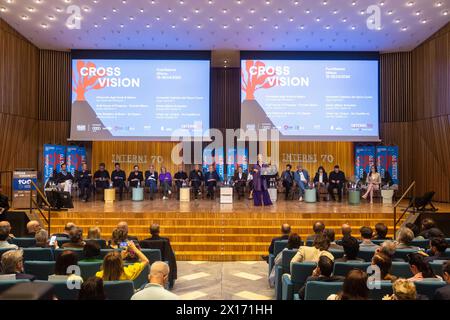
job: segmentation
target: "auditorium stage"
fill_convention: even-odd
[[[82,227],[86,235],[89,227],[100,226],[103,238],[108,239],[118,222],[124,220],[129,223],[129,233],[141,239],[148,238],[150,223],[160,223],[162,234],[169,237],[179,260],[224,261],[258,260],[262,254],[266,254],[271,239],[279,234],[280,225],[285,222],[291,224],[293,231],[300,234],[303,240],[312,232],[311,228],[313,223],[318,220],[324,221],[327,227],[332,228],[340,235],[340,226],[344,223],[350,223],[354,229],[354,235],[359,235],[358,228],[364,225],[374,226],[377,222],[382,222],[389,226],[389,232],[392,237],[393,230],[393,205],[379,203],[370,204],[365,202],[358,205],[350,205],[345,202],[327,202],[311,203],[279,200],[271,207],[254,207],[251,200],[237,200],[232,204],[220,204],[218,200],[197,200],[189,202],[179,202],[173,199],[169,200],[158,199],[153,201],[147,200],[140,202],[135,202],[128,200],[106,204],[100,201],[86,202],[74,201],[74,208],[67,211],[53,212],[51,232],[62,231],[65,223],[71,221]],[[450,204],[436,204],[441,212],[450,212]],[[399,209],[407,207],[406,201],[401,204]]]

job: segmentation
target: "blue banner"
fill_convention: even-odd
[[[58,172],[60,171],[60,165],[65,162],[66,148],[65,146],[55,145],[50,145],[46,144],[43,149],[44,161],[44,181],[47,181],[52,175],[55,170]]]
[[[247,172],[248,168],[248,149],[246,148],[238,148],[237,151],[237,157],[236,162],[238,166],[242,166],[244,172]]]
[[[84,147],[72,146],[68,146],[67,149],[66,154],[66,158],[67,170],[73,174],[71,175],[75,175],[75,171],[80,171],[82,166],[82,162],[87,160],[86,159],[86,151]]]
[[[220,149],[215,149],[215,159],[216,171],[222,181],[224,180],[224,152],[223,148],[218,148]]]
[[[35,178],[32,179],[28,178],[14,178],[13,181],[13,191],[25,191],[36,190],[34,189],[36,188],[32,187],[31,182],[32,180],[37,186],[37,179]]]
[[[391,177],[393,184],[399,184],[398,167],[398,156],[399,152],[398,150],[398,146],[380,146],[376,148],[377,158],[377,167],[378,171],[383,179],[384,179],[386,175],[386,171],[388,171]]]
[[[227,152],[227,176],[229,179],[233,176],[236,169],[236,149],[234,148],[229,148]]]
[[[376,150],[375,146],[356,146],[355,149],[355,176],[360,179],[363,178],[364,172],[366,172],[366,173],[370,172],[370,167],[375,164],[375,160]]]

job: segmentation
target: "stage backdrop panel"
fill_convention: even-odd
[[[353,142],[305,142],[299,141],[295,142],[285,141],[279,142],[279,175],[284,170],[287,164],[291,164],[295,172],[297,166],[300,162],[309,173],[312,180],[318,167],[323,166],[328,174],[333,169],[334,165],[338,164],[341,170],[345,173],[348,178],[354,174],[354,163]],[[268,153],[270,156],[272,147],[270,142],[268,142]]]
[[[126,172],[127,176],[132,171],[135,164],[139,165],[141,171],[149,170],[147,169],[152,162],[159,174],[162,165],[166,166],[167,170],[174,174],[176,171],[176,165],[172,163],[171,157],[172,149],[178,142],[161,142],[139,141],[94,141],[92,147],[92,164],[90,164],[93,171],[97,170],[99,163],[104,162],[106,165],[107,170],[111,172],[114,168],[114,163],[118,161],[121,165],[121,168]]]

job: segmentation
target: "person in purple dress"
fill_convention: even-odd
[[[268,192],[268,188],[267,179],[261,174],[264,167],[268,167],[268,165],[264,164],[262,155],[258,153],[258,159],[257,163],[253,167],[253,191],[254,189],[253,197],[255,206],[261,206],[262,202],[266,206],[272,205],[272,203]]]
[[[166,200],[171,193],[172,181],[172,177],[170,173],[170,172],[167,171],[165,166],[163,166],[162,165],[161,170],[159,177],[160,185],[163,191],[163,200]]]

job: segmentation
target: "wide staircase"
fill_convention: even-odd
[[[389,226],[389,235],[393,237],[393,220],[391,214],[385,213],[357,213],[353,212],[343,213],[329,213],[269,212],[231,212],[227,213],[215,212],[144,212],[140,213],[132,212],[98,212],[94,210],[90,212],[52,212],[51,225],[51,232],[61,232],[65,224],[70,221],[82,227],[85,235],[90,227],[97,226],[101,229],[102,238],[108,240],[117,223],[124,220],[129,223],[129,234],[137,237],[141,240],[149,237],[149,227],[153,222],[161,225],[162,235],[170,238],[178,260],[191,261],[245,261],[260,260],[261,255],[267,254],[268,245],[273,237],[280,235],[280,227],[282,223],[289,223],[292,227],[293,232],[299,233],[304,241],[312,232],[312,226],[314,222],[320,220],[324,222],[327,228],[331,228],[335,230],[337,238],[341,237],[340,228],[343,223],[348,223],[352,226],[354,235],[359,237],[359,228],[365,225],[373,227],[377,222],[382,222]]]

